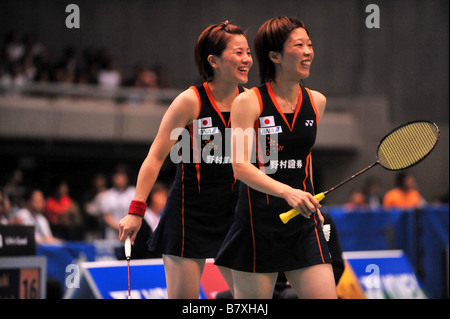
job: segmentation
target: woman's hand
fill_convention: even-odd
[[[142,224],[142,217],[135,215],[129,214],[120,220],[119,225],[119,239],[123,245],[125,241],[128,236],[130,236],[131,244],[134,245],[134,242],[138,232]]]
[[[316,213],[321,206],[319,201],[311,194],[295,188],[287,187],[285,191],[283,192],[282,196],[287,202],[290,206],[294,208],[304,217],[309,219],[312,214]],[[320,220],[321,213],[319,217]]]

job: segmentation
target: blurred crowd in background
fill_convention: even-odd
[[[90,188],[85,190],[80,198],[75,198],[71,196],[69,183],[63,179],[55,180],[49,193],[45,194],[43,188],[33,183],[33,186],[28,185],[21,170],[12,171],[10,178],[0,189],[0,224],[5,225],[19,224],[35,226],[35,236],[37,244],[54,243],[65,241],[90,241],[98,239],[107,239],[118,240],[118,221],[127,214],[129,204],[134,197],[135,189],[129,182],[129,171],[125,165],[118,165],[110,177],[100,172],[92,177],[92,183]],[[153,232],[159,221],[159,217],[165,204],[170,186],[158,181],[152,191],[148,199],[148,206],[145,218],[146,224]]]
[[[91,177],[91,187],[85,190],[78,199],[71,196],[69,183],[63,177],[54,181],[47,193],[35,183],[29,184],[20,169],[14,170],[4,184],[0,188],[0,223],[4,225],[11,224],[35,225],[36,243],[49,243],[61,241],[90,241],[98,239],[118,240],[118,223],[127,213],[130,202],[134,199],[135,187],[130,182],[129,171],[125,165],[118,164],[111,174],[98,173]],[[420,194],[418,186],[413,174],[407,171],[398,173],[396,181],[396,186],[383,194],[378,180],[371,178],[366,179],[365,188],[355,188],[349,199],[342,207],[345,212],[377,212],[388,213],[390,209],[414,209],[423,207],[428,204],[448,203],[448,196],[429,202]],[[167,183],[158,181],[155,185],[148,199],[148,212],[145,217],[145,222],[150,234],[156,227],[166,202],[170,187]]]
[[[40,42],[31,34],[22,34],[15,31],[10,31],[1,44],[0,61],[0,85],[11,85],[22,86],[28,83],[46,83],[85,84],[97,85],[104,88],[115,88],[123,86],[145,88],[167,88],[171,86],[162,67],[157,64],[150,64],[143,62],[135,62],[133,70],[124,70],[115,61],[114,57],[104,48],[88,47],[79,49],[74,46],[68,46],[61,53],[49,52],[44,44]]]

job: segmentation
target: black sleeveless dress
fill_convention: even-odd
[[[240,271],[266,273],[293,270],[321,263],[331,263],[331,259],[318,217],[314,213],[309,220],[299,215],[286,224],[281,223],[279,214],[292,209],[283,198],[271,196],[253,189],[241,182],[235,219],[216,259],[216,264]],[[274,179],[298,189],[314,193],[310,172],[311,149],[315,143],[319,118],[309,90],[301,86],[300,95],[295,113],[282,113],[269,83],[254,89],[260,102],[261,114],[255,125],[258,135],[254,149],[257,154],[254,165]]]
[[[237,201],[238,185],[233,173],[230,150],[230,132],[226,132],[230,125],[229,112],[220,112],[213,98],[207,82],[202,85],[189,88],[196,92],[200,103],[200,110],[197,120],[187,127],[175,147],[179,148],[178,155],[180,156],[174,183],[170,192],[158,226],[149,241],[149,251],[189,258],[215,258],[232,222]],[[244,88],[239,86],[235,94],[243,92]]]

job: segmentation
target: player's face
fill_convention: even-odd
[[[247,40],[244,35],[233,35],[229,41],[226,48],[223,52],[221,57],[217,57],[218,68],[216,71],[230,80],[236,81],[241,84],[248,82],[248,73],[251,67],[253,62]]]
[[[282,66],[283,70],[287,71],[297,78],[302,79],[309,77],[310,71],[310,67],[314,58],[314,52],[312,47],[312,43],[305,29],[303,28],[297,28],[292,31],[284,45],[284,50],[282,58]]]

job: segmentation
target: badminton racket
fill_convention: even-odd
[[[127,262],[128,280],[128,299],[132,299],[131,296],[131,290],[130,271],[130,267],[131,249],[131,241],[129,236],[128,236],[125,241],[124,250],[125,248],[125,255]]]
[[[440,133],[438,126],[434,123],[427,121],[414,121],[402,125],[396,128],[382,138],[378,145],[376,153],[377,157],[377,161],[330,189],[314,196],[319,201],[323,200],[327,194],[350,181],[378,164],[387,170],[396,171],[408,168],[422,161],[434,148],[439,139]],[[280,218],[285,224],[292,218],[299,214],[298,210],[292,209],[290,211],[280,214]]]

